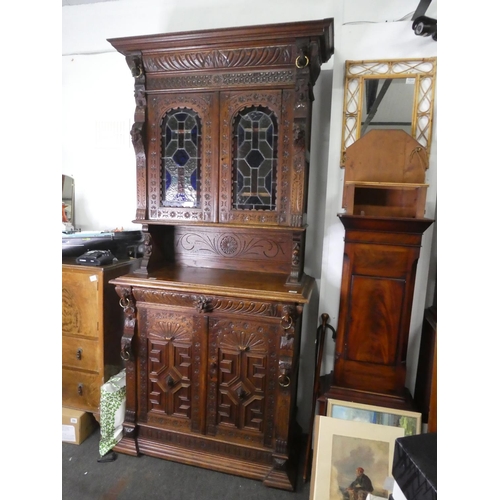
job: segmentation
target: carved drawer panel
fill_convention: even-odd
[[[62,365],[68,367],[92,371],[98,371],[100,354],[99,345],[97,341],[63,336],[62,343]]]
[[[97,374],[88,373],[83,371],[67,369],[63,368],[62,373],[62,398],[64,406],[81,408],[90,411],[94,411],[100,405],[100,388],[103,382]]]

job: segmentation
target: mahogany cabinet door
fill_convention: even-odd
[[[206,368],[206,318],[195,314],[192,309],[172,308],[157,305],[153,306],[140,304],[138,308],[138,357],[139,399],[138,418],[139,422],[169,429],[174,428],[187,431],[204,432],[205,423],[205,393],[204,389]]]
[[[218,178],[218,92],[204,92],[202,93],[182,93],[148,95],[148,195],[147,193],[149,220],[193,222],[217,222]],[[139,186],[139,192],[144,192],[144,186]],[[146,180],[138,178],[139,185]]]
[[[233,441],[240,441],[250,444],[272,446],[278,368],[279,325],[277,321],[239,317],[224,316],[220,317],[210,316],[209,323],[208,383],[207,434]]]

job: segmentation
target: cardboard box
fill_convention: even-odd
[[[80,444],[91,434],[96,426],[96,421],[93,414],[82,411],[64,407],[62,407],[62,441],[67,443]]]

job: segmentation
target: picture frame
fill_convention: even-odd
[[[388,499],[393,485],[392,470],[395,440],[400,437],[404,437],[404,428],[368,423],[338,419],[327,416],[316,415],[314,425],[314,450],[311,477],[310,500],[345,500],[350,498],[346,490],[356,478],[357,469],[361,467],[372,483],[373,490],[368,497]]]
[[[346,401],[333,399],[328,399],[327,404],[327,415],[332,418],[390,426],[404,428],[405,432],[405,436],[420,434],[422,429],[422,414],[417,412],[377,406]]]

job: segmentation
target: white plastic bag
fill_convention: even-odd
[[[125,416],[125,395],[126,373],[124,368],[122,371],[110,378],[108,382],[101,386],[100,413],[100,427],[101,437],[99,445],[99,453],[101,457],[110,451],[121,439],[123,435],[123,424]]]

